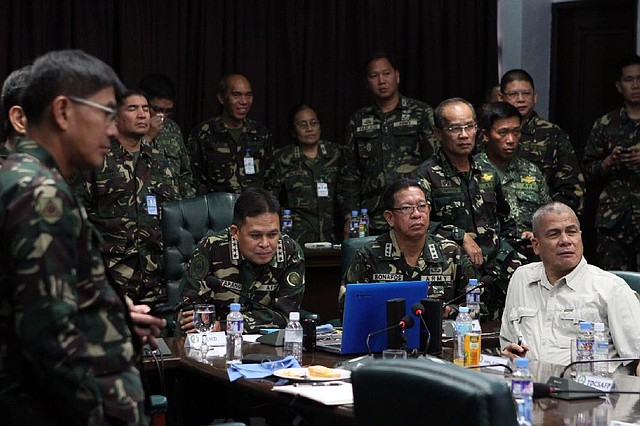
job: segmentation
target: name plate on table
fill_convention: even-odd
[[[207,346],[211,347],[220,346],[226,346],[226,336],[225,332],[213,332],[204,334],[200,333],[187,333],[184,345],[185,348],[189,348],[198,349],[202,346],[203,340],[203,336],[206,336],[206,340]]]
[[[576,377],[576,381],[581,384],[591,387],[604,392],[607,392],[611,391],[615,383],[613,379],[605,377],[599,376],[595,376],[586,374],[582,374]]]

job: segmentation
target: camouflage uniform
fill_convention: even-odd
[[[190,198],[195,196],[195,190],[193,184],[193,180],[190,161],[184,142],[181,130],[175,121],[167,118],[164,121],[164,125],[162,130],[153,140],[154,146],[168,158],[172,167],[177,173],[181,196],[183,199]]]
[[[247,330],[256,330],[263,327],[285,327],[289,312],[299,310],[305,287],[304,255],[299,245],[288,236],[284,235],[279,240],[275,256],[267,265],[256,265],[245,259],[242,255],[237,241],[231,237],[229,227],[200,241],[187,265],[187,275],[181,284],[182,294],[188,289],[197,290],[202,298],[212,297],[214,301],[220,301],[227,305],[233,302],[241,303]],[[211,275],[221,281],[223,287],[230,288],[247,296],[250,300],[228,291],[215,291],[215,283],[211,284]],[[252,304],[251,299],[271,307],[285,317],[283,318],[256,304]]]
[[[520,236],[523,232],[532,230],[532,216],[539,207],[550,202],[551,202],[547,185],[539,168],[532,163],[517,156],[513,157],[503,174],[490,161],[485,152],[475,157],[476,161],[480,168],[494,168],[501,179],[502,189],[510,208],[510,214],[516,222],[516,236]]]
[[[161,222],[162,204],[166,201],[181,199],[176,171],[165,156],[145,141],[141,143],[137,159],[116,140],[111,142],[111,148],[100,168],[85,174],[86,204],[90,219],[102,234],[105,240],[101,247],[108,271],[113,280],[123,288],[127,295],[137,303],[148,303],[164,301],[166,297],[163,272],[163,248],[161,232]],[[148,197],[155,196],[157,214],[153,214],[153,206],[148,205]]]
[[[459,245],[438,235],[427,235],[422,253],[415,267],[408,265],[397,243],[394,229],[389,232],[378,236],[376,240],[366,245],[357,252],[345,275],[345,279],[341,286],[339,296],[339,305],[343,306],[346,287],[349,283],[357,283],[395,281],[406,281],[429,280],[429,297],[438,298],[447,301],[464,292],[469,279],[477,277],[477,272],[471,261]]]
[[[1,167],[7,158],[11,153],[7,147],[5,143],[3,143],[0,147],[0,165]]]
[[[597,232],[597,251],[600,267],[609,270],[639,270],[636,258],[640,252],[640,166],[613,165],[607,174],[603,169],[603,162],[616,146],[629,147],[640,144],[640,123],[629,118],[624,107],[613,111],[595,121],[585,149],[583,163],[587,179],[604,185],[599,200],[595,221]]]
[[[401,95],[399,103],[395,110],[383,114],[376,105],[363,108],[355,113],[350,119],[346,139],[347,165],[339,177],[339,199],[344,217],[349,217],[351,211],[367,207],[370,218],[370,232],[375,235],[387,231],[389,227],[383,216],[384,209],[381,197],[388,184],[399,178],[408,177],[419,164],[433,154],[438,144],[433,131],[433,109],[424,103]]]
[[[238,143],[234,141],[228,130],[224,125],[221,117],[216,117],[202,123],[192,130],[187,143],[192,165],[194,184],[198,195],[217,192],[241,193],[246,187],[253,187],[264,188],[264,174],[273,153],[273,149],[271,145],[271,135],[268,129],[261,124],[249,119],[245,120]],[[255,174],[246,175],[245,170],[244,159],[247,153],[247,148],[254,161]]]
[[[140,342],[132,333],[130,317],[124,299],[108,281],[98,247],[99,235],[87,219],[85,210],[59,172],[53,158],[35,142],[24,140],[19,143],[16,154],[9,157],[0,172],[0,221],[2,228],[0,287],[0,410],[3,422],[25,424],[105,424],[106,418],[119,419],[122,423],[145,424],[146,420],[140,409],[144,396],[139,373],[135,366],[139,359]]]
[[[433,157],[419,166],[413,176],[419,179],[432,205],[430,217],[432,231],[452,240],[462,246],[464,234],[470,233],[483,252],[484,262],[480,269],[484,273],[492,275],[501,292],[494,292],[490,287],[483,295],[483,300],[493,313],[498,313],[503,304],[510,276],[525,259],[509,244],[517,238],[515,221],[510,215],[509,206],[504,196],[497,172],[492,168],[481,168],[470,155],[469,159],[471,168],[469,173],[461,173],[451,163],[441,149]]]
[[[267,172],[265,179],[265,188],[281,198],[282,204],[285,208],[291,209],[293,221],[293,232],[289,235],[299,243],[321,241],[338,242],[341,228],[336,225],[341,217],[336,207],[337,178],[338,173],[344,166],[343,150],[341,146],[331,142],[320,140],[318,146],[318,156],[312,159],[305,156],[298,145],[290,145],[277,150]],[[328,196],[318,196],[317,184],[321,182],[326,183],[328,190]]]
[[[553,200],[562,202],[571,207],[577,214],[581,214],[583,209],[585,185],[583,175],[568,136],[560,127],[541,118],[534,112],[530,118],[522,124],[522,131],[518,154],[522,158],[535,164],[542,171],[550,191],[550,195]]]

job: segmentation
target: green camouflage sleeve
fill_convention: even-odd
[[[338,178],[338,200],[341,211],[346,218],[352,210],[359,208],[360,202],[361,173],[358,164],[355,145],[355,141],[354,137],[356,124],[352,116],[348,126],[348,130],[345,139],[345,146],[344,151],[345,161],[345,165],[340,172]]]
[[[558,163],[552,178],[552,182],[550,186],[556,192],[550,195],[554,200],[562,202],[575,209],[576,213],[581,214],[584,206],[584,201],[585,181],[577,159],[567,133],[563,130],[559,129],[555,136],[558,140],[557,148],[558,150],[557,157]]]
[[[593,126],[584,150],[583,165],[585,175],[588,180],[595,182],[600,181],[606,178],[608,174],[604,169],[603,163],[605,158],[611,153],[611,149],[608,145],[602,133],[603,126],[603,122],[608,122],[608,119],[605,115],[605,117],[598,119]]]
[[[207,193],[206,171],[207,172],[205,161],[206,158],[202,152],[202,143],[201,138],[208,134],[209,128],[207,124],[203,124],[193,129],[188,137],[187,144],[187,148],[191,164],[192,177],[193,185],[197,194],[202,195]],[[206,127],[203,129],[199,128],[201,127]]]
[[[432,108],[428,107],[426,110],[425,118],[422,125],[420,136],[420,149],[421,157],[423,161],[431,157],[438,150],[440,143],[435,135],[434,112]]]
[[[344,307],[346,288],[347,285],[353,283],[366,283],[371,282],[372,266],[367,258],[359,249],[355,254],[353,259],[342,280],[339,291],[338,300],[340,312],[343,312]]]

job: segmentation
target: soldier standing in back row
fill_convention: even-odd
[[[382,52],[372,54],[366,64],[366,73],[369,89],[374,99],[374,105],[359,110],[350,119],[346,139],[347,164],[339,178],[339,198],[343,214],[347,219],[351,211],[366,208],[370,217],[370,235],[378,235],[388,230],[388,225],[383,215],[384,209],[381,199],[386,186],[398,178],[409,177],[416,167],[435,152],[437,141],[433,133],[433,109],[425,103],[401,95],[398,90],[400,79],[400,73],[390,55]],[[347,228],[344,235],[348,235]]]
[[[518,155],[539,167],[542,171],[549,188],[551,198],[567,205],[580,215],[583,209],[585,185],[580,166],[568,136],[560,127],[541,118],[535,111],[537,97],[532,76],[524,70],[514,69],[505,73],[500,82],[502,100],[511,104],[518,109],[523,119],[520,146]]]
[[[200,124],[190,132],[187,144],[192,164],[194,185],[199,195],[215,192],[241,193],[246,188],[251,187],[264,188],[264,176],[273,152],[270,131],[262,124],[247,118],[253,104],[253,94],[250,83],[247,78],[239,74],[227,74],[221,80],[217,98],[223,108],[222,114]]]
[[[586,146],[583,162],[587,178],[605,184],[599,199],[596,216],[598,265],[607,270],[639,270],[638,256],[640,255],[640,57],[634,56],[621,63],[617,70],[618,76],[616,87],[623,97],[624,105],[600,118],[595,122]]]
[[[303,104],[293,109],[290,124],[296,143],[288,145],[276,151],[266,176],[266,188],[279,197],[284,208],[291,210],[293,221],[293,229],[290,236],[300,243],[323,241],[336,243],[340,241],[339,234],[342,229],[337,227],[337,222],[342,223],[337,207],[336,198],[338,173],[344,166],[343,150],[340,145],[321,139],[321,125],[314,110]]]

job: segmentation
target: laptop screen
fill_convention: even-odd
[[[343,322],[343,331],[341,349],[341,354],[367,353],[366,339],[368,334],[387,328],[387,300],[399,298],[405,299],[405,313],[411,315],[411,307],[428,296],[428,281],[403,281],[401,282],[388,282],[353,284],[348,284],[346,288]],[[419,318],[413,317],[416,321],[415,325],[406,331],[408,349],[419,349],[420,341],[420,333]],[[370,337],[370,345],[372,352],[379,352],[387,348],[387,332]]]

